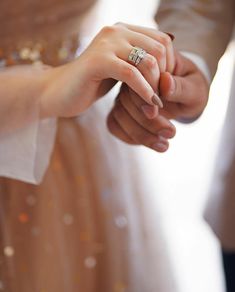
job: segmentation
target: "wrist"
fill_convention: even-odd
[[[199,55],[198,54],[186,51],[180,51],[181,54],[185,57],[192,61],[198,68],[199,69],[206,80],[209,86],[210,82],[211,84],[212,78],[211,73],[209,69],[209,67],[204,59],[204,58]]]
[[[55,68],[51,68],[45,72],[43,79],[43,90],[40,99],[40,114],[41,118],[58,117],[73,117],[78,115],[82,112],[86,110],[91,104],[89,97],[89,91],[92,90],[88,83],[89,77],[86,75],[87,67],[77,59],[72,62]]]
[[[55,89],[53,90],[54,85],[55,81],[55,76],[57,69],[57,68],[50,67],[42,74],[41,79],[41,89],[39,97],[40,117],[42,119],[54,117],[57,117],[54,111],[53,102],[53,91],[55,91]]]

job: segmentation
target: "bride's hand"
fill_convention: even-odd
[[[155,93],[153,88],[147,80],[145,75],[140,72],[139,68],[128,62],[128,57],[133,47],[136,46],[145,50],[148,53],[142,63],[143,70],[147,73],[149,69],[151,71],[154,64],[158,63],[161,72],[167,71],[172,72],[174,65],[174,58],[171,40],[169,36],[156,30],[124,24],[117,24],[112,26],[103,28],[97,35],[88,47],[79,58],[69,64],[59,67],[47,70],[45,76],[45,84],[43,92],[41,96],[41,117],[48,117],[54,116],[59,117],[72,117],[84,111],[101,96],[109,90],[114,85],[116,81],[121,81],[125,83],[135,92],[148,104],[153,104],[152,100]]]
[[[164,152],[168,149],[169,145],[168,139],[174,137],[176,130],[173,124],[165,117],[160,114],[158,106],[150,105],[148,104],[142,99],[132,90],[128,86],[123,85],[116,100],[115,104],[107,119],[107,126],[112,134],[121,140],[129,144],[144,145],[159,152]],[[160,75],[162,70],[161,66],[152,56],[152,64],[149,56],[138,65],[138,68],[142,74],[156,92],[158,91]],[[165,64],[174,64],[174,59],[171,59],[174,54],[173,47],[169,47],[170,51],[165,56]],[[166,68],[168,72],[174,69],[174,67]],[[149,66],[145,66],[147,62]],[[168,58],[170,58],[170,63],[168,59]]]

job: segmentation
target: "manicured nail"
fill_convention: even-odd
[[[156,107],[149,105],[142,105],[141,108],[143,112],[148,119],[152,119],[156,117],[155,116],[157,115],[157,112]]]
[[[152,98],[152,101],[153,103],[161,108],[163,108],[163,104],[161,99],[160,98],[157,94],[154,94]]]
[[[165,137],[158,135],[158,136],[155,143],[153,145],[153,149],[157,150],[158,151],[163,152],[167,150],[168,148],[168,141]]]
[[[171,95],[175,92],[176,86],[175,80],[171,74],[170,76],[170,87],[169,94]]]
[[[174,41],[175,37],[172,33],[166,32],[165,33],[172,39],[170,40]]]
[[[174,136],[174,132],[173,131],[168,129],[163,129],[165,130],[161,130],[158,134],[158,135],[168,139],[173,137]]]
[[[163,152],[167,150],[168,149],[168,145],[166,143],[160,142],[158,142],[153,145],[153,149],[155,149],[157,151]]]

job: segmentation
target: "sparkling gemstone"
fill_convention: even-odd
[[[25,60],[29,59],[30,54],[31,50],[28,48],[24,48],[20,50],[19,54],[21,59]]]
[[[64,213],[63,220],[64,224],[69,225],[73,224],[73,220],[74,222],[73,217],[70,213],[66,213],[65,215]]]
[[[0,281],[0,291],[3,291],[4,289],[4,285],[2,281]]]
[[[29,217],[27,213],[20,213],[18,217],[19,221],[22,223],[27,223],[29,221]]]
[[[5,256],[10,257],[12,257],[13,256],[15,252],[13,247],[9,246],[7,246],[4,248],[4,252]]]
[[[39,51],[37,50],[32,50],[29,55],[29,59],[32,61],[36,61],[39,60],[41,55]]]
[[[31,234],[36,237],[37,235],[38,237],[40,233],[40,229],[37,227],[33,227],[31,230]]]
[[[1,61],[0,59],[0,69],[5,67],[6,65],[6,60],[2,59]]]
[[[26,198],[26,200],[27,204],[31,206],[34,206],[36,203],[36,198],[34,196],[30,195]]]
[[[12,60],[16,61],[20,59],[19,53],[17,52],[13,52],[11,55]]]
[[[114,292],[125,292],[126,290],[126,285],[122,282],[117,282],[114,286]]]
[[[38,60],[36,61],[35,62],[34,60],[33,65],[37,67],[42,67],[43,63],[42,61]]]
[[[122,215],[120,215],[115,218],[115,223],[118,228],[122,229],[126,227],[128,222],[126,217]]]
[[[58,52],[58,56],[60,60],[64,60],[68,58],[69,54],[69,50],[67,48],[63,47],[64,48],[60,48]]]
[[[91,269],[95,268],[95,267],[97,263],[96,259],[92,256],[91,256],[89,257],[88,257],[85,259],[84,264],[86,268]]]
[[[34,50],[36,50],[40,52],[43,50],[43,46],[42,43],[36,43],[34,47]]]

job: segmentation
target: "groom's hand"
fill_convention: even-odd
[[[168,149],[169,145],[168,139],[174,137],[176,131],[174,125],[165,117],[159,114],[157,106],[152,106],[147,104],[134,92],[130,89],[127,85],[123,84],[114,106],[107,119],[107,124],[109,129],[112,134],[121,140],[129,144],[139,145],[143,145],[153,149],[154,150],[160,152],[164,152]]]
[[[160,95],[162,99],[164,104],[164,108],[160,112],[161,114],[170,119],[178,120],[184,122],[192,122],[200,116],[204,109],[206,105],[208,100],[209,90],[209,85],[206,79],[203,74],[193,62],[179,53],[176,53],[176,66],[173,74],[167,73],[162,73],[160,79],[160,83],[159,87],[160,91]]]

